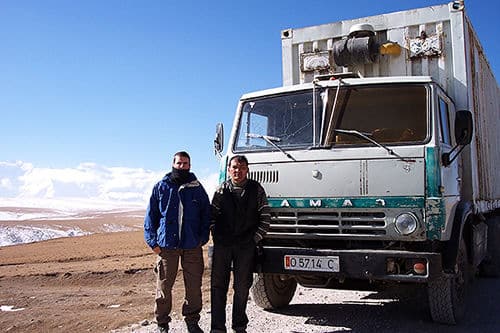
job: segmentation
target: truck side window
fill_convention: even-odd
[[[245,147],[249,148],[263,146],[268,146],[267,142],[261,139],[257,138],[248,137],[247,134],[248,133],[259,135],[268,135],[268,124],[269,120],[267,116],[265,116],[255,113],[250,109],[246,108],[244,112],[242,117],[243,125],[245,129],[239,132],[238,141],[238,147]]]
[[[450,127],[449,116],[449,111],[448,104],[441,98],[439,98],[439,105],[440,125],[441,141],[446,144],[451,145]]]

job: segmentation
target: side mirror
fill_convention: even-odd
[[[472,113],[469,111],[462,110],[456,112],[455,121],[455,140],[457,145],[462,145],[462,146],[470,144],[472,138],[473,130],[473,126]]]
[[[224,133],[223,124],[221,123],[217,123],[216,128],[216,135],[214,141],[214,150],[216,155],[220,156],[223,150],[224,146]]]
[[[442,162],[445,167],[450,165],[458,156],[465,146],[470,144],[472,139],[473,128],[472,112],[464,110],[456,111],[455,120],[455,136],[456,146],[453,147],[450,152],[442,154]],[[452,156],[452,153],[459,147],[461,148]]]

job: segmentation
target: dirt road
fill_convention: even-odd
[[[111,332],[154,332],[152,307],[154,295],[154,276],[152,272],[154,256],[144,243],[141,231],[100,234],[80,237],[62,238],[36,243],[4,247],[0,247],[0,332]],[[250,318],[249,332],[317,333],[345,331],[359,332],[497,332],[500,328],[500,279],[477,279],[472,287],[467,315],[463,323],[455,327],[449,327],[432,323],[428,312],[425,290],[413,287],[408,290],[405,297],[398,297],[401,287],[382,292],[343,291],[299,288],[289,307],[280,311],[268,312],[258,308],[250,300],[248,313]],[[173,332],[185,332],[184,324],[179,316],[184,292],[179,278],[175,286]],[[203,283],[204,301],[201,325],[208,333],[209,321],[209,272],[205,271]]]
[[[294,298],[289,306],[285,309],[277,311],[264,311],[249,301],[248,312],[250,320],[248,332],[318,333],[335,332],[425,332],[498,332],[500,328],[500,304],[497,300],[500,295],[500,279],[478,279],[471,287],[467,314],[462,323],[456,326],[449,326],[433,323],[430,318],[426,301],[426,292],[424,288],[413,286],[398,286],[392,289],[381,292],[326,290],[299,287]],[[118,333],[138,332],[145,333],[155,332],[155,324],[143,326],[137,324],[113,332]],[[171,324],[171,332],[178,333],[185,332],[185,327],[182,320],[178,319]],[[202,315],[201,325],[205,332],[209,332],[209,314],[207,308]],[[227,307],[227,317],[230,318],[231,307]]]

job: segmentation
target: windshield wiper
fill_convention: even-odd
[[[362,138],[372,143],[377,146],[386,150],[389,154],[397,157],[403,161],[411,161],[411,160],[404,158],[391,149],[384,145],[378,142],[371,138],[366,134],[357,130],[351,130],[353,129],[348,130],[344,129],[335,129],[334,131],[339,133],[357,136]]]
[[[281,140],[280,138],[276,137],[258,134],[250,133],[246,133],[246,137],[249,138],[260,138],[264,140],[276,148],[286,156],[292,160],[296,162],[296,159],[283,149],[274,142],[275,141],[280,142]]]

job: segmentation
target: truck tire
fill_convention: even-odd
[[[274,309],[283,307],[289,304],[293,297],[298,283],[292,278],[284,279],[282,275],[276,274],[270,274],[260,273],[255,276],[253,285],[251,291],[255,304],[264,309]]]
[[[480,275],[487,277],[500,277],[500,216],[494,216],[487,220],[488,229],[487,252],[487,256],[480,266]]]
[[[456,325],[464,315],[465,311],[467,284],[468,285],[468,270],[467,252],[463,238],[460,242],[457,256],[455,274],[445,274],[443,271],[440,276],[428,282],[428,297],[430,313],[433,321],[440,323],[452,325]]]

